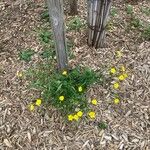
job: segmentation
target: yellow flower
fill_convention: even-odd
[[[114,104],[119,104],[120,102],[121,101],[117,98],[114,99]]]
[[[113,87],[116,89],[120,88],[119,87],[119,83],[115,82],[117,83],[114,83]]]
[[[97,101],[98,100],[94,99],[90,102],[94,105],[97,105]]]
[[[68,120],[71,121],[74,119],[73,115],[68,115]]]
[[[127,78],[129,76],[127,75],[129,74],[125,73],[123,74],[124,78]]]
[[[78,111],[77,114],[78,117],[82,117],[83,116],[83,112],[82,111]]]
[[[74,115],[73,118],[74,120],[78,121],[79,120],[79,116],[78,115]]]
[[[67,75],[67,71],[63,71],[62,74],[63,75],[67,76],[65,75]]]
[[[119,57],[119,58],[123,56],[122,52],[119,50],[117,51],[116,52],[117,57]]]
[[[125,79],[124,75],[121,75],[117,78],[122,81]]]
[[[92,111],[88,113],[88,114],[91,119],[95,119],[96,115],[95,112]]]
[[[42,102],[42,100],[40,99],[36,99],[35,105],[36,104],[38,106],[40,106]]]
[[[34,104],[30,104],[29,106],[29,110],[32,111],[34,110]]]
[[[60,96],[59,99],[60,101],[64,101],[64,96]]]
[[[116,69],[113,67],[112,69],[111,67],[110,73],[115,74],[116,73]]]
[[[23,76],[23,73],[19,71],[18,70],[16,76],[20,78]]]
[[[82,92],[83,90],[82,86],[79,86],[78,89],[79,92]]]
[[[125,72],[125,67],[123,66],[121,66],[121,71],[124,72]]]

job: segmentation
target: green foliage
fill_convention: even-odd
[[[139,18],[133,17],[132,17],[130,22],[130,26],[135,28],[139,28],[143,26],[141,20],[137,19]]]
[[[35,52],[31,49],[26,49],[28,50],[21,51],[19,54],[20,61],[21,60],[23,60],[27,62],[31,61],[31,58],[32,56]]]
[[[110,13],[114,18],[117,14],[117,9],[113,7],[112,8]]]
[[[132,15],[133,13],[133,6],[131,5],[127,5],[126,9],[127,13],[128,14]]]
[[[68,54],[70,59],[74,58],[74,55],[72,51],[73,45],[74,47],[73,41],[69,40],[67,40],[67,46]]]
[[[74,30],[79,31],[84,25],[83,21],[78,17],[74,17],[73,19],[69,21],[68,25],[67,25],[69,30]]]
[[[41,19],[45,20],[47,22],[51,21],[49,19],[49,14],[48,10],[46,10],[42,12],[41,15]]]
[[[142,12],[148,16],[150,16],[150,8],[147,7],[147,8],[142,7],[141,10]]]
[[[33,70],[28,73],[30,80],[32,77],[32,83],[31,85],[35,88],[40,89],[42,93],[42,98],[45,103],[53,106],[59,110],[65,115],[67,115],[71,113],[74,113],[76,109],[80,109],[80,110],[84,111],[88,110],[88,103],[86,99],[86,92],[88,87],[92,84],[99,81],[101,82],[102,78],[101,74],[96,73],[92,70],[87,68],[83,68],[79,67],[71,70],[65,75],[59,72],[57,72],[52,69],[50,69],[50,65],[48,64],[49,65],[44,65],[41,67]],[[83,91],[81,92],[78,91],[78,87],[82,86]],[[60,96],[64,96],[64,101],[60,101],[59,98]]]
[[[107,124],[103,122],[99,122],[98,125],[98,127],[102,130],[103,129],[107,129]]]
[[[142,37],[143,37],[147,40],[150,40],[150,25],[146,27],[145,26],[144,32],[143,30]]]
[[[43,59],[48,58],[46,59],[50,58],[53,58],[55,54],[55,53],[54,49],[48,48],[50,49],[46,49],[40,54]]]
[[[48,43],[52,41],[52,37],[53,33],[51,31],[43,30],[41,32],[40,30],[39,37],[40,35],[40,40],[45,43]]]

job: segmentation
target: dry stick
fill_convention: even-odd
[[[56,53],[58,65],[59,69],[62,70],[66,69],[68,66],[68,62],[66,50],[66,46],[65,33],[64,27],[63,12],[63,0],[47,0],[49,11],[49,15],[52,21],[52,27],[54,35],[55,43]]]

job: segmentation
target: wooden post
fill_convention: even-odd
[[[108,17],[110,10],[111,4],[111,0],[88,0],[88,24],[89,28],[88,33],[88,45],[97,48],[102,47],[104,46],[105,38],[105,31],[106,25],[108,18]]]
[[[68,65],[68,60],[66,50],[66,46],[65,31],[63,15],[64,15],[63,12],[63,0],[47,0],[48,5],[49,15],[51,20],[53,32],[54,36],[56,52],[57,58],[58,66],[60,70],[64,70],[67,69]]]
[[[73,15],[71,16],[76,15],[78,14],[77,5],[77,1],[79,0],[69,0],[70,6],[70,15]]]

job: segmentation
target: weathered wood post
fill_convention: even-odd
[[[88,24],[89,28],[88,33],[88,45],[97,48],[102,47],[104,46],[105,38],[105,31],[106,25],[108,18],[111,6],[111,0],[88,0]]]
[[[66,45],[65,32],[64,22],[63,5],[63,0],[47,0],[49,13],[50,18],[52,23],[52,27],[54,36],[55,44],[56,54],[57,58],[58,66],[60,70],[64,70],[67,69],[68,65],[68,61],[66,49]]]
[[[69,0],[70,6],[70,15],[73,15],[71,16],[76,15],[78,14],[77,4],[78,0]]]

